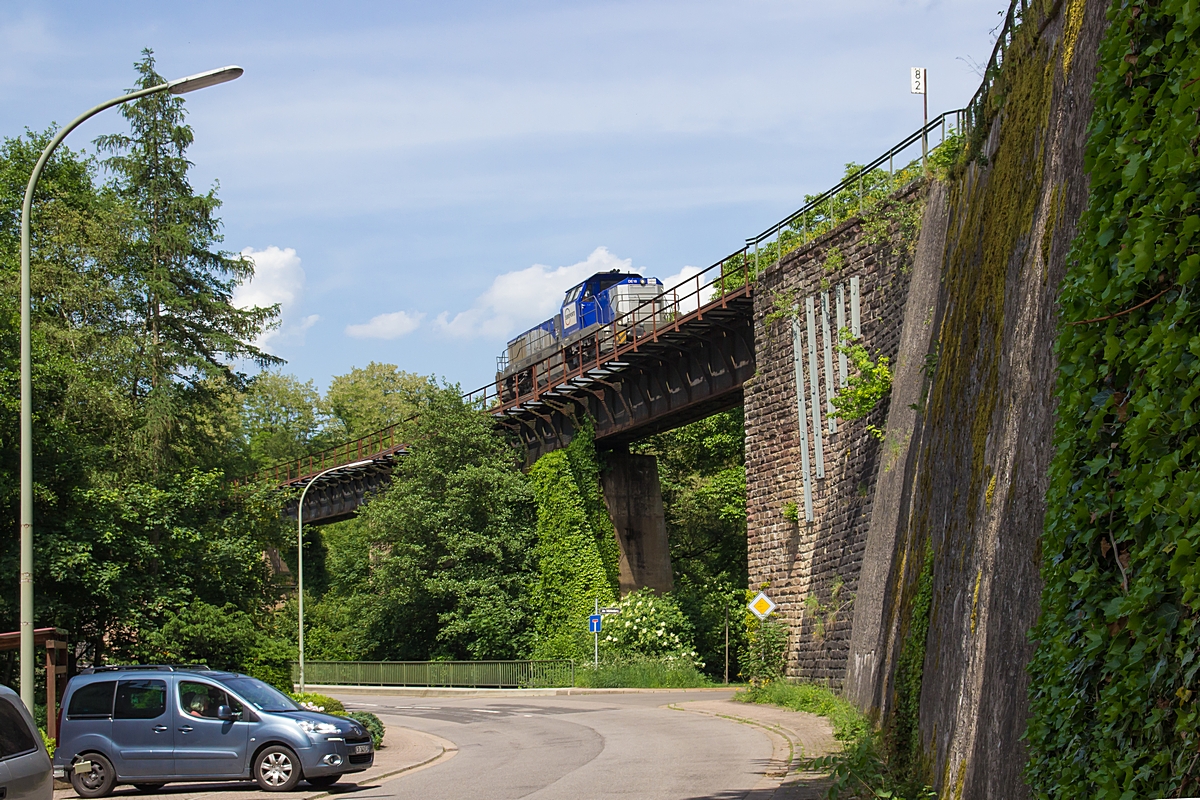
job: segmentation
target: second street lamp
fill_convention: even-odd
[[[24,197],[21,216],[20,419],[20,559],[19,564],[20,604],[20,691],[22,700],[32,714],[34,707],[33,498],[33,442],[32,429],[30,240],[32,201],[35,189],[43,169],[56,148],[80,124],[103,110],[146,96],[166,91],[181,94],[236,79],[244,73],[239,66],[227,66],[139,90],[111,99],[83,113],[59,131],[42,152],[31,173]],[[47,709],[52,709],[53,698],[48,698]]]
[[[304,649],[303,562],[303,518],[304,500],[308,490],[321,478],[332,473],[368,465],[373,463],[371,459],[367,459],[330,468],[317,474],[307,483],[302,491],[297,508],[298,528],[297,579],[298,614],[299,685],[300,692],[305,692]]]

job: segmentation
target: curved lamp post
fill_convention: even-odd
[[[181,94],[236,79],[244,73],[239,66],[227,66],[139,90],[111,99],[80,115],[56,134],[41,154],[31,174],[24,196],[21,220],[20,417],[20,690],[22,700],[32,714],[34,703],[33,533],[33,502],[31,360],[30,218],[34,190],[47,161],[60,143],[79,125],[99,112],[135,99],[165,91]]]
[[[367,459],[326,469],[313,477],[305,486],[301,493],[297,509],[298,525],[297,578],[298,600],[298,633],[299,655],[299,687],[301,692],[305,692],[304,650],[303,559],[303,512],[305,496],[309,488],[321,478],[331,473],[367,465],[373,463],[371,459]]]

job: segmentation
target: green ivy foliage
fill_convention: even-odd
[[[590,418],[585,418],[566,450],[567,458],[582,500],[587,517],[614,597],[619,595],[619,550],[614,526],[604,501],[600,480],[601,469],[595,446],[594,425]]]
[[[846,355],[851,363],[852,370],[848,377],[846,386],[839,388],[831,400],[838,418],[849,421],[863,418],[870,414],[890,391],[893,377],[890,368],[890,358],[880,355],[873,361],[864,345],[854,340],[848,329],[841,329],[838,351]],[[869,425],[868,430],[878,438],[883,439],[881,430]]]
[[[1058,414],[1043,547],[1044,593],[1031,672],[1028,781],[1038,798],[1120,798],[1180,796],[1200,791],[1200,710],[1197,706],[1200,638],[1200,576],[1196,556],[1200,548],[1200,347],[1196,274],[1200,273],[1200,165],[1198,161],[1200,89],[1200,9],[1193,0],[1112,4],[1094,92],[1095,106],[1086,159],[1091,193],[1062,287],[1063,326],[1056,346]]]
[[[538,573],[532,593],[532,604],[535,611],[535,658],[583,658],[592,647],[585,622],[599,600],[600,605],[610,605],[616,598],[599,544],[592,526],[592,517],[572,467],[570,456],[565,449],[543,455],[530,470],[529,478],[537,504],[537,536],[536,555]]]

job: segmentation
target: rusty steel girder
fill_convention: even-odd
[[[390,480],[395,458],[405,454],[401,450],[366,466],[343,472],[332,473],[321,478],[308,490],[304,504],[304,525],[330,523],[350,518],[368,495],[384,488]],[[285,518],[295,520],[299,501],[299,489],[303,488],[309,479],[301,479],[284,484],[281,488],[298,490],[284,502],[283,513]]]
[[[542,393],[533,399],[494,413],[498,423],[514,432],[525,445],[527,462],[569,443],[579,421],[587,414],[595,421],[597,445],[614,449],[650,435],[680,426],[741,404],[743,383],[756,371],[752,317],[753,300],[745,289],[738,296],[678,326],[637,344],[637,348]]]

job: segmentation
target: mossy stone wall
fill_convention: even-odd
[[[892,683],[885,727],[944,798],[1027,797],[1021,775],[1027,757],[1021,739],[1028,715],[1026,666],[1033,650],[1027,635],[1036,618],[1040,593],[1039,562],[1053,424],[1054,352],[1059,284],[1065,272],[1066,253],[1088,195],[1083,160],[1099,38],[1104,30],[1105,3],[1084,0],[1032,3],[1009,50],[990,102],[997,112],[975,161],[950,182],[949,223],[937,317],[936,369],[923,421],[924,431],[912,489],[911,517],[897,552],[890,603]],[[912,656],[923,653],[923,669],[916,676]]]

